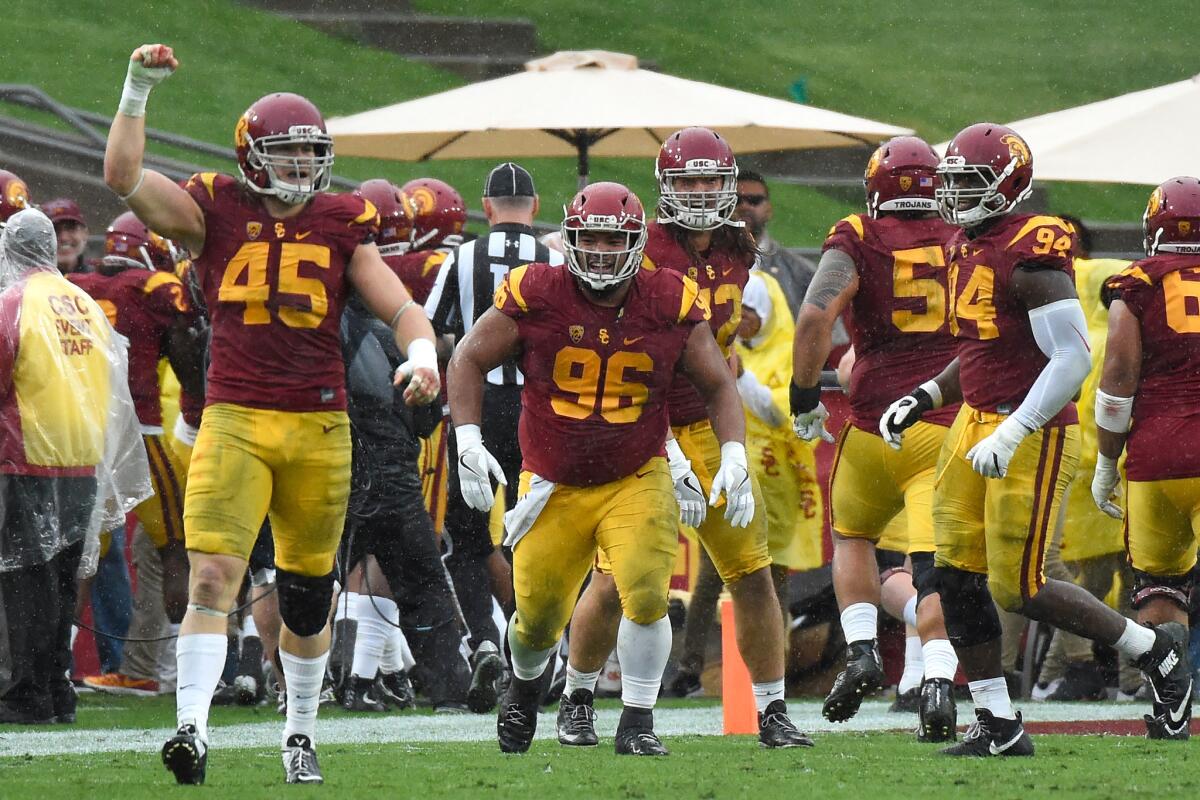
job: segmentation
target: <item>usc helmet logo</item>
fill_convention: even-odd
[[[13,179],[8,182],[5,191],[5,199],[8,204],[19,209],[23,209],[28,208],[28,191],[27,187],[23,181],[19,179]]]
[[[1150,217],[1156,215],[1162,207],[1164,199],[1164,194],[1162,188],[1158,187],[1153,192],[1149,198],[1145,216]]]
[[[1178,231],[1180,235],[1186,237],[1191,233],[1192,228],[1192,224],[1190,220],[1178,220]]]
[[[879,146],[874,152],[869,160],[864,173],[864,178],[869,179],[874,176],[878,169],[883,157],[883,147]]]
[[[1007,134],[999,140],[1007,146],[1011,157],[1017,160],[1017,166],[1025,166],[1029,164],[1031,160],[1030,152],[1026,143],[1018,136],[1014,134]]]
[[[427,188],[422,186],[415,189],[408,197],[409,201],[412,205],[415,215],[428,214],[434,212],[436,205],[436,199],[433,192]]]
[[[908,191],[911,187],[913,182],[911,176],[904,175],[899,177],[899,186],[902,191]]]
[[[248,125],[249,121],[247,115],[243,114],[239,119],[235,128],[235,148],[249,145],[250,136],[249,138]]]

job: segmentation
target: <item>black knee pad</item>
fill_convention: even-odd
[[[934,577],[940,593],[944,619],[949,639],[956,648],[976,646],[1000,638],[1002,632],[999,618],[989,590],[986,575],[964,571],[953,567],[937,566],[934,570]]]
[[[1140,608],[1148,601],[1155,598],[1168,600],[1175,603],[1185,612],[1189,612],[1189,598],[1193,583],[1192,572],[1176,576],[1150,574],[1133,568],[1132,606],[1136,609]]]
[[[333,572],[317,577],[302,576],[282,569],[276,569],[276,580],[280,616],[287,628],[297,635],[303,637],[313,636],[321,632],[327,623],[332,599],[334,579]]]
[[[939,593],[933,552],[916,552],[911,554],[913,585],[917,592],[918,607],[928,596]]]
[[[896,551],[883,549],[876,546],[875,552],[877,565],[881,578],[881,582],[885,580],[887,576],[898,570],[904,570],[906,554]]]

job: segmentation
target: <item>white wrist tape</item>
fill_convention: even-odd
[[[176,417],[173,433],[174,437],[182,443],[190,447],[194,447],[198,432],[198,428],[193,427],[185,421],[182,414]]]
[[[416,368],[427,368],[436,372],[438,368],[438,364],[435,344],[431,339],[418,338],[409,342],[406,355],[408,360]]]
[[[727,463],[736,464],[747,469],[747,459],[744,443],[736,441],[730,441],[721,444],[721,457],[723,463]]]
[[[119,112],[132,117],[144,117],[146,105],[150,91],[157,82],[150,76],[151,71],[144,67],[138,61],[130,61],[118,108]]]
[[[1095,417],[1097,426],[1113,433],[1124,434],[1128,433],[1134,397],[1121,397],[1110,395],[1097,388],[1095,406]]]
[[[929,394],[935,409],[943,407],[943,396],[939,386],[935,380],[930,380],[921,384],[919,388]]]

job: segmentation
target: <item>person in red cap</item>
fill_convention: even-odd
[[[89,235],[88,225],[77,202],[70,198],[63,197],[54,199],[42,204],[41,208],[53,223],[58,242],[57,261],[59,270],[64,274],[92,271],[83,258]]]

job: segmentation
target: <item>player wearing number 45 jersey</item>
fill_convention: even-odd
[[[1028,145],[1013,129],[982,122],[964,129],[951,141],[937,171],[942,183],[936,192],[942,217],[962,228],[947,246],[951,330],[959,339],[958,356],[944,371],[889,407],[880,423],[885,437],[897,437],[928,412],[949,402],[964,401],[939,454],[933,504],[936,570],[947,630],[968,680],[978,719],[962,742],[942,752],[955,756],[1033,755],[1033,745],[1011,705],[1001,663],[1000,624],[993,604],[1114,647],[1135,659],[1147,675],[1159,700],[1175,715],[1190,701],[1191,678],[1182,644],[1167,625],[1152,630],[1123,617],[1077,585],[1044,578],[1042,558],[1078,459],[1079,435],[1072,398],[1091,368],[1087,329],[1072,278],[1073,229],[1057,217],[1011,213],[1030,192],[1034,168]]]
[[[359,197],[326,194],[333,162],[332,143],[317,107],[298,95],[272,94],[257,101],[238,119],[235,134],[240,179],[214,173],[195,174],[183,187],[142,166],[145,106],[150,90],[179,67],[170,47],[151,43],[132,53],[119,109],[110,132],[105,161],[105,179],[148,227],[191,251],[212,324],[206,405],[190,464],[183,524],[191,569],[188,604],[178,641],[177,733],[162,747],[162,761],[180,783],[203,783],[206,771],[208,710],[225,661],[227,615],[233,607],[261,521],[269,514],[275,542],[281,631],[279,648],[287,689],[287,719],[281,742],[287,783],[321,783],[314,743],[317,704],[329,649],[328,614],[332,597],[334,557],[345,517],[350,475],[350,446],[338,321],[349,290],[356,290],[373,313],[389,323],[409,360],[396,371],[396,383],[408,380],[405,401],[425,404],[436,398],[439,387],[432,329],[373,244],[379,217],[373,205]]]
[[[1091,491],[1098,506],[1113,517],[1122,516],[1112,497],[1121,483],[1116,462],[1127,445],[1126,473],[1128,478],[1126,542],[1133,573],[1133,602],[1140,622],[1164,626],[1182,637],[1186,635],[1200,523],[1200,416],[1196,403],[1200,381],[1200,182],[1194,177],[1176,177],[1162,184],[1151,195],[1144,217],[1146,257],[1106,283],[1112,297],[1104,369],[1095,405],[1100,447]],[[1184,704],[1156,695],[1152,713],[1145,718],[1150,738],[1188,739],[1191,713],[1190,695]]]
[[[937,455],[957,407],[948,406],[931,413],[908,432],[904,451],[895,453],[878,433],[878,419],[891,399],[921,378],[942,370],[954,357],[955,341],[948,331],[944,245],[956,230],[937,217],[934,196],[938,156],[927,143],[916,137],[898,137],[882,144],[868,162],[864,178],[869,213],[849,216],[831,228],[818,269],[801,308],[794,341],[792,404],[795,431],[800,438],[834,440],[823,426],[827,414],[820,400],[819,375],[830,351],[833,326],[847,308],[856,358],[850,381],[851,418],[839,434],[831,481],[831,523],[834,533],[833,579],[848,648],[846,670],[839,675],[823,707],[825,717],[839,723],[855,715],[864,696],[882,687],[884,676],[876,645],[878,607],[881,601],[881,580],[875,549],[891,519],[904,512],[912,574],[897,569],[882,577],[890,594],[906,596],[920,637],[926,677],[921,687],[919,739],[940,742],[955,737],[956,712],[951,690],[958,662],[947,639],[933,577],[933,532],[931,500]]]
[[[724,493],[730,514],[746,520],[755,514],[744,450],[744,422],[735,384],[706,324],[708,309],[693,281],[673,271],[640,269],[646,233],[643,208],[635,195],[619,183],[597,183],[577,193],[562,225],[567,269],[539,262],[511,270],[495,294],[495,302],[458,346],[448,369],[451,408],[459,449],[459,470],[463,496],[472,509],[489,510],[493,497],[489,475],[504,480],[500,466],[482,444],[479,429],[485,374],[518,354],[525,379],[519,433],[523,460],[519,502],[505,515],[506,544],[512,547],[516,612],[507,630],[514,677],[499,706],[498,733],[501,751],[525,752],[534,736],[542,675],[569,619],[598,548],[607,556],[620,600],[621,616],[616,645],[623,668],[622,715],[615,742],[617,754],[663,755],[667,752],[653,731],[652,714],[672,641],[667,611],[669,581],[676,555],[678,510],[664,448],[668,425],[666,394],[677,373],[687,374],[698,386],[721,439],[723,455],[713,486],[713,500]],[[590,724],[591,702],[579,707]]]

